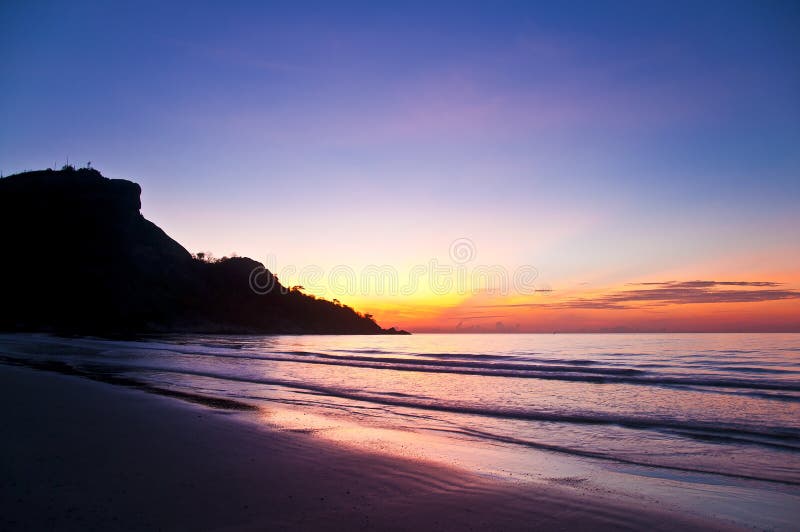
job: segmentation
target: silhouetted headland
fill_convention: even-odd
[[[382,328],[368,315],[362,315],[352,308],[282,287],[276,278],[259,262],[241,256],[212,262],[197,259],[162,230],[141,215],[140,186],[132,181],[105,178],[96,169],[64,167],[61,171],[48,170],[26,172],[0,179],[0,228],[4,258],[0,280],[3,302],[0,312],[0,330],[90,334],[125,334],[171,332],[283,334],[400,334],[405,332]],[[272,289],[262,295],[251,290],[250,277],[255,270],[259,286],[272,284]]]

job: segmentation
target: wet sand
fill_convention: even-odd
[[[657,507],[622,503],[601,497],[583,495],[555,486],[524,486],[508,484],[436,464],[368,453],[324,442],[307,434],[273,431],[231,411],[209,407],[84,378],[0,365],[0,530],[201,530],[301,529],[306,530],[478,530],[729,529],[730,525],[672,513]]]

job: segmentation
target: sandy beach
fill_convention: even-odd
[[[0,455],[0,528],[7,530],[55,529],[60,530],[202,529],[209,530],[296,529],[329,530],[376,529],[406,530],[634,529],[722,529],[728,525],[697,520],[652,508],[623,505],[601,497],[581,497],[556,487],[522,487],[493,481],[439,465],[361,452],[320,441],[306,434],[272,431],[230,411],[191,404],[181,400],[81,378],[22,368],[0,366],[0,389],[2,409],[2,451]]]

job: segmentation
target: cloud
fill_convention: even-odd
[[[718,286],[732,286],[755,287],[773,287],[780,286],[780,283],[768,281],[705,281],[698,280],[694,281],[688,281],[680,282],[672,281],[654,282],[628,283],[632,286],[666,286],[680,288],[702,288]]]
[[[653,307],[677,304],[740,303],[750,303],[791,299],[800,299],[800,291],[780,288],[781,284],[769,281],[698,281],[673,281],[634,283],[628,286],[642,286],[647,288],[615,291],[595,297],[571,299],[563,302],[548,304],[537,303],[527,304],[491,305],[491,307],[512,307],[621,310],[634,308]]]
[[[508,317],[505,315],[472,315],[468,316],[457,316],[445,318],[451,320],[459,320],[461,321],[477,319],[487,319],[504,318]]]

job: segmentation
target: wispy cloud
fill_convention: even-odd
[[[615,291],[594,297],[577,298],[557,303],[542,303],[498,305],[488,305],[481,308],[505,308],[518,307],[562,309],[596,309],[619,310],[680,304],[737,303],[749,303],[793,299],[800,299],[800,291],[792,289],[780,288],[781,283],[769,281],[719,281],[698,280],[694,281],[671,281],[632,283],[633,286],[644,286],[648,288]]]
[[[627,283],[632,286],[657,286],[679,288],[706,288],[718,286],[731,286],[754,287],[773,287],[780,286],[780,283],[768,281],[713,281],[697,280],[695,281],[684,281],[680,282],[674,281],[647,282],[633,283]]]
[[[466,316],[456,316],[445,318],[451,320],[457,320],[466,321],[476,319],[496,319],[509,317],[506,315],[470,315]]]

